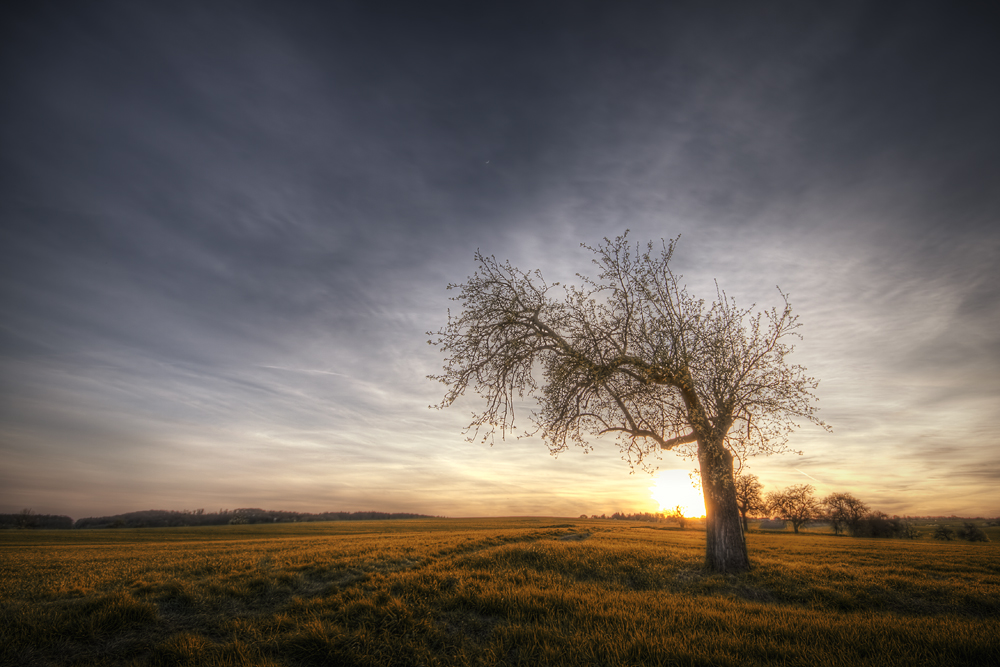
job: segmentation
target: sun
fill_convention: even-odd
[[[654,484],[649,488],[652,499],[659,503],[660,511],[669,511],[680,505],[685,517],[701,517],[706,515],[703,496],[700,490],[695,488],[686,470],[662,470],[656,474]]]

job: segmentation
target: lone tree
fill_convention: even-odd
[[[806,484],[792,485],[781,492],[772,492],[767,494],[767,504],[772,514],[784,520],[792,523],[794,532],[798,533],[800,527],[821,516],[821,510],[819,502],[814,498],[814,486]]]
[[[685,529],[689,520],[684,514],[684,509],[681,505],[677,505],[666,513],[667,518],[672,519],[677,522],[680,529]]]
[[[750,569],[733,480],[734,458],[786,450],[787,436],[801,419],[824,425],[814,417],[816,380],[785,360],[792,349],[785,340],[797,334],[798,323],[785,296],[781,307],[757,312],[740,308],[720,290],[711,305],[692,296],[669,266],[677,239],[661,245],[631,246],[625,234],[591,248],[598,271],[596,279],[581,276],[582,287],[546,283],[539,271],[525,272],[477,252],[478,269],[464,284],[450,285],[461,308],[440,331],[430,333],[446,355],[443,375],[431,376],[448,386],[440,408],[448,407],[470,387],[486,400],[483,410],[473,415],[468,438],[492,442],[498,429],[502,437],[515,429],[515,411],[526,398],[539,401],[528,434],[539,432],[554,455],[575,444],[589,451],[591,438],[614,434],[626,460],[649,471],[649,457],[669,449],[698,458],[706,509],[706,567],[717,572],[738,572]]]
[[[747,515],[767,509],[762,496],[763,485],[759,481],[757,476],[749,473],[741,472],[734,478],[737,505],[742,519],[742,525],[745,533],[748,529]]]

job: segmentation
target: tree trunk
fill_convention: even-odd
[[[733,458],[721,442],[699,442],[698,453],[706,511],[706,569],[721,573],[736,573],[748,571],[750,566],[741,518],[736,498],[733,470]]]

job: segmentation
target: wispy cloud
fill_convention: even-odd
[[[3,24],[4,83],[0,252],[0,508],[102,513],[151,505],[274,505],[467,513],[587,512],[653,508],[643,483],[634,483],[609,442],[595,454],[549,458],[541,442],[508,442],[482,450],[461,436],[474,396],[446,411],[430,411],[442,388],[426,379],[442,362],[423,334],[446,321],[447,283],[465,280],[476,248],[565,282],[592,268],[580,245],[630,229],[635,240],[682,237],[676,265],[699,297],[714,296],[714,279],[743,305],[775,303],[777,285],[790,294],[806,335],[793,356],[820,378],[821,411],[835,431],[801,430],[791,444],[808,455],[749,462],[770,488],[800,480],[921,512],[1000,513],[1000,499],[990,487],[1000,402],[1000,201],[998,175],[1000,92],[991,84],[1000,61],[990,22],[942,5],[838,6],[819,21],[805,14],[770,16],[734,3],[721,23],[715,9],[687,5],[611,6],[578,12],[555,2],[511,21],[511,5],[458,9],[446,16],[376,12],[367,6],[219,7],[165,11],[151,6],[27,8]]]
[[[279,370],[298,373],[317,374],[329,375],[343,377],[351,377],[345,374],[326,370],[314,369],[309,369],[289,368],[280,366],[266,365],[259,365],[256,367]]]

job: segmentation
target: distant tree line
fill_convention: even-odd
[[[60,515],[37,514],[32,510],[27,508],[16,514],[0,514],[0,529],[8,529],[12,528],[23,529],[68,529],[73,527],[72,517]]]
[[[631,514],[619,512],[615,512],[609,516],[603,514],[599,516],[593,515],[591,518],[646,522],[654,523],[666,521],[667,518],[665,514],[661,513],[642,512]]]
[[[653,513],[647,512],[640,512],[632,514],[617,512],[610,515],[603,514],[599,515],[594,514],[589,518],[596,519],[605,519],[656,523],[660,523],[669,521],[678,523],[681,528],[685,528],[689,519],[683,515],[683,507],[678,506],[666,512]],[[587,515],[583,514],[578,518],[583,519],[588,519]]]
[[[748,517],[765,519],[761,526],[766,529],[783,528],[789,523],[795,533],[811,524],[828,523],[836,535],[849,535],[854,537],[897,538],[916,539],[920,534],[913,522],[917,519],[959,520],[959,517],[910,517],[890,516],[884,512],[873,509],[850,493],[833,493],[821,499],[816,498],[813,485],[803,484],[793,485],[782,490],[765,493],[756,475],[744,472],[735,476],[737,504],[741,517],[744,531],[749,530]],[[611,515],[592,515],[592,519],[608,519],[653,522],[673,521],[686,528],[686,520],[679,506],[665,513],[643,513],[629,514],[617,512]],[[932,536],[937,539],[946,540],[960,539],[976,542],[989,542],[987,534],[972,522],[964,521],[964,526],[956,531],[945,526],[938,527]],[[999,518],[986,520],[986,526],[1000,525]],[[586,519],[588,515],[581,515],[580,519]]]
[[[175,511],[163,510],[147,510],[109,516],[84,518],[73,521],[69,516],[41,515],[27,509],[17,514],[0,514],[0,528],[42,528],[46,529],[95,528],[146,528],[204,526],[238,524],[278,523],[332,521],[354,521],[433,518],[428,515],[410,513],[360,512],[334,512],[312,513],[278,511],[255,508],[242,508],[233,510],[224,509],[214,513],[206,513],[203,509]]]
[[[902,538],[915,539],[920,535],[914,524],[915,517],[890,516],[884,512],[870,508],[866,503],[847,492],[833,493],[821,499],[815,498],[813,485],[797,484],[780,491],[762,493],[763,486],[754,474],[740,473],[736,478],[738,504],[743,520],[744,530],[747,530],[747,516],[767,516],[791,524],[795,533],[809,524],[822,522],[829,523],[836,535],[847,534],[854,537]],[[989,541],[984,531],[970,522],[966,522],[964,528],[956,532],[946,528],[939,528],[933,536],[938,539],[952,539],[956,536],[971,541]],[[992,525],[997,521],[989,521],[986,525]]]
[[[957,538],[974,542],[990,542],[989,538],[981,528],[970,522],[963,522],[963,527],[956,531],[947,526],[938,526],[932,536],[936,539],[947,541],[951,541]],[[998,521],[990,521],[986,525],[998,525]]]

